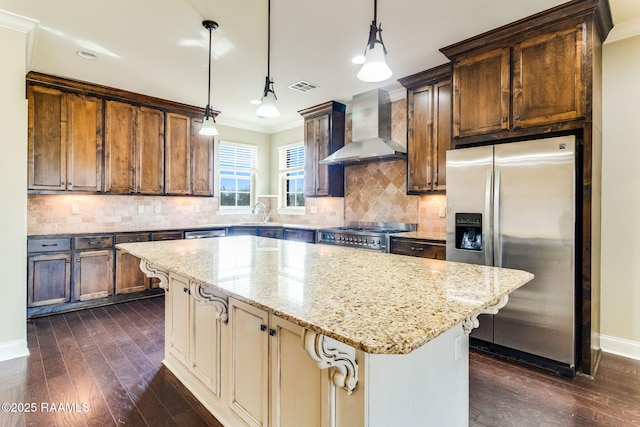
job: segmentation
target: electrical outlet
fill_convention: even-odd
[[[200,211],[200,205],[195,205],[194,207],[194,211],[197,213],[201,212]]]
[[[143,205],[139,205],[138,208],[138,213],[140,214],[144,214],[144,207]]]
[[[315,206],[311,206],[309,209],[309,212],[312,214],[317,214],[318,210],[319,209]]]
[[[79,214],[80,212],[80,208],[78,204],[73,204],[72,207],[72,214],[75,215]]]
[[[446,216],[446,207],[440,207],[439,210],[439,217],[441,218],[445,218]]]
[[[154,209],[156,214],[162,213],[161,212],[161,207],[158,205],[156,205]]]

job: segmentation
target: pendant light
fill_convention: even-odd
[[[212,40],[212,31],[218,28],[218,24],[215,22],[210,20],[206,20],[201,23],[209,32],[209,55],[208,78],[208,98],[202,126],[199,132],[200,135],[213,136],[218,135],[219,133],[216,127],[215,117],[212,112],[210,105],[211,83],[211,58],[212,54],[211,50]]]
[[[385,57],[387,53],[381,34],[382,33],[381,24],[377,26],[377,0],[374,0],[374,18],[370,27],[369,37],[365,51],[365,60],[357,76],[359,80],[367,82],[378,82],[383,81],[391,77],[392,73],[391,69],[387,65]]]
[[[273,82],[270,76],[270,6],[271,0],[268,0],[268,44],[267,67],[267,75],[265,80],[265,84],[260,105],[256,112],[259,117],[268,118],[278,117],[280,113],[275,104],[276,98],[277,100],[273,87]]]

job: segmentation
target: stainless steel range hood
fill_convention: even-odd
[[[346,145],[319,162],[323,164],[344,164],[344,165],[402,159],[406,159],[406,148],[391,139],[391,103],[388,93],[381,89],[375,89],[354,96],[352,104],[352,142]]]

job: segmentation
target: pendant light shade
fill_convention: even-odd
[[[382,32],[381,23],[378,27],[377,20],[377,0],[374,0],[374,19],[371,24],[370,28],[369,37],[365,51],[365,60],[357,76],[359,80],[367,82],[378,82],[386,80],[392,76],[392,72],[386,62],[386,54],[387,52],[382,39]]]
[[[265,85],[265,89],[261,101],[261,103],[256,112],[257,115],[261,117],[268,118],[278,117],[280,113],[276,105],[276,97],[274,92],[272,88],[273,83],[267,75]]]
[[[218,24],[214,21],[206,20],[201,23],[209,32],[209,55],[208,78],[208,98],[202,126],[199,132],[200,135],[211,136],[219,135],[216,125],[215,118],[212,112],[210,105],[211,81],[211,75],[212,33],[213,30],[218,28]]]
[[[261,103],[256,112],[259,117],[270,118],[278,117],[280,113],[276,105],[277,98],[273,86],[273,81],[270,76],[270,2],[272,1],[268,0],[268,38],[267,73]]]

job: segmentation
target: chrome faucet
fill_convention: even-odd
[[[265,204],[261,202],[257,202],[253,207],[251,213],[254,214],[256,213],[259,207],[262,207],[263,211],[264,211],[262,219],[263,223],[265,223],[269,220],[270,216],[270,214],[267,210]]]

